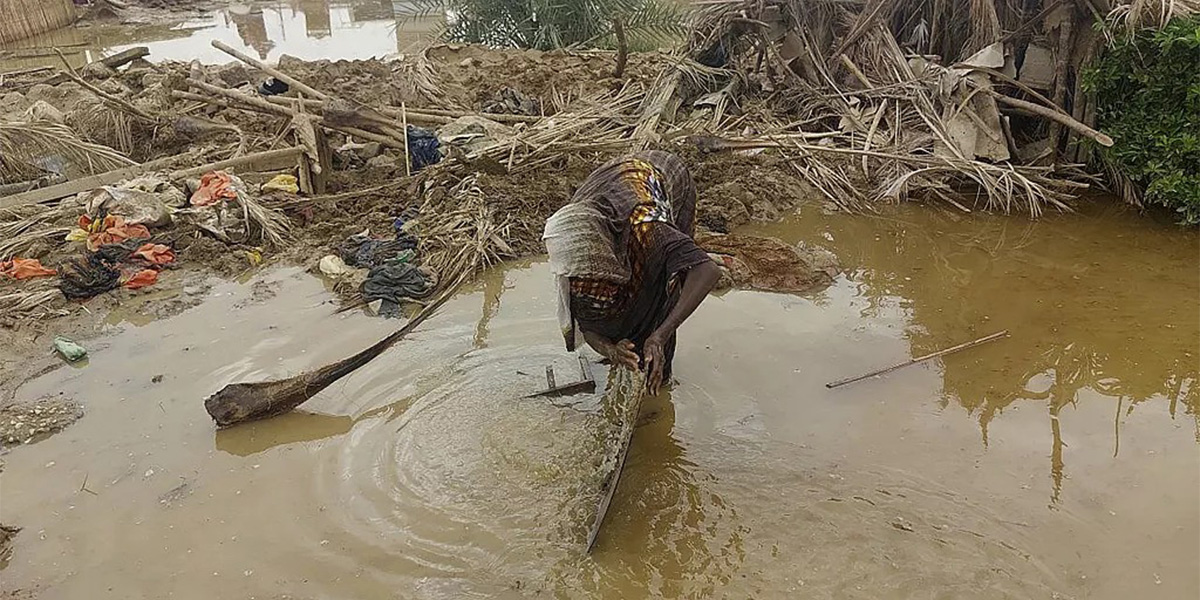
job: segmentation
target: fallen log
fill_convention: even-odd
[[[414,330],[448,300],[452,297],[468,278],[468,274],[464,274],[437,299],[423,308],[400,329],[366,349],[352,356],[307,373],[281,380],[250,383],[235,383],[227,385],[205,400],[205,409],[219,427],[228,427],[239,423],[271,417],[291,411],[333,383],[374,359]]]
[[[305,117],[302,113],[288,106],[298,106],[290,102],[281,102],[273,98],[268,101],[192,79],[187,79],[188,84],[216,96],[215,98],[187,92],[173,91],[171,96],[182,99],[201,102],[218,106],[252,111],[295,119]],[[368,141],[373,141],[395,149],[404,149],[404,142],[394,137],[346,125],[338,125],[323,121],[314,121],[315,125]],[[390,121],[366,120],[370,123],[380,125],[390,125]]]
[[[518,115],[429,108],[407,108],[407,116],[410,121],[432,124],[446,124],[463,117],[476,117],[502,123],[527,123],[531,124],[540,121],[543,117],[524,115]],[[285,106],[296,106],[300,104],[309,109],[321,110],[324,105],[323,101],[282,96],[271,96],[266,99],[270,102]],[[404,111],[396,107],[390,106],[372,108],[383,115],[395,119],[401,118]]]
[[[266,151],[224,160],[186,169],[174,171],[169,174],[169,178],[176,181],[200,175],[213,170],[221,170],[247,166],[252,166],[254,170],[263,171],[270,171],[294,166],[296,159],[304,153],[304,146],[294,146],[286,148]]]
[[[137,59],[147,57],[150,53],[149,48],[144,46],[139,46],[118,53],[111,56],[100,59],[98,62],[112,69],[116,69],[129,63]],[[49,78],[41,83],[49,85],[57,85],[70,80],[71,78],[68,74],[64,72]],[[61,52],[56,47],[54,51],[61,56]]]
[[[292,88],[321,100],[327,100],[332,97],[328,94],[324,93],[285,73],[247,55],[218,40],[212,40],[212,46],[247,64],[260,70],[286,83]]]
[[[234,91],[191,78],[186,79],[188,85],[219,97],[244,106],[248,110],[254,110],[284,117],[295,118],[299,113],[294,110],[268,102],[263,99]]]
[[[1111,137],[1080,122],[1069,115],[1034,103],[1010,97],[1001,93],[989,90],[990,94],[999,102],[1050,120],[1068,128],[1083,136],[1093,140],[1105,147],[1112,147],[1115,142]]]

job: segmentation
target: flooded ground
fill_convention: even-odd
[[[0,44],[0,72],[42,66],[58,66],[60,61],[52,47],[60,47],[76,67],[137,45],[149,47],[152,60],[200,61],[207,64],[231,62],[232,58],[211,46],[212,41],[219,40],[255,57],[274,63],[284,54],[307,60],[380,58],[416,50],[431,39],[440,24],[440,16],[424,13],[411,3],[382,0],[293,0],[289,2],[264,2],[221,4],[206,12],[157,12],[151,22],[121,24],[105,22],[93,22],[48,33],[6,46]]]
[[[1200,591],[1200,430],[1197,422],[1200,291],[1196,235],[1109,207],[1088,215],[1050,216],[1039,222],[983,215],[964,216],[911,205],[877,217],[819,215],[815,210],[762,230],[786,240],[824,244],[838,253],[849,270],[831,289],[806,297],[734,291],[708,300],[682,330],[673,391],[646,402],[619,489],[593,555],[584,555],[579,486],[594,472],[588,441],[597,424],[594,397],[564,406],[519,397],[541,388],[546,363],[570,374],[573,358],[562,350],[544,263],[513,264],[451,302],[415,335],[286,417],[216,432],[201,405],[204,397],[229,382],[287,376],[353,353],[396,325],[359,314],[337,315],[322,282],[294,269],[273,270],[251,284],[219,283],[205,303],[172,319],[127,324],[91,344],[86,368],[56,370],[23,386],[21,398],[61,393],[80,399],[88,415],[60,434],[4,456],[2,522],[24,526],[2,578],[4,590],[31,590],[37,598],[461,598],[465,597],[992,598],[1195,598]],[[823,384],[1007,328],[1010,339],[832,391]]]

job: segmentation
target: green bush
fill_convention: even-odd
[[[1200,225],[1200,16],[1173,19],[1162,31],[1148,30],[1121,37],[1105,51],[1084,76],[1085,89],[1096,99],[1098,124],[1101,130],[1113,137],[1115,146],[1103,150],[1101,156],[1143,189],[1147,202],[1166,206],[1180,213],[1184,224]]]

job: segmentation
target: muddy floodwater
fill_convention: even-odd
[[[751,228],[787,240],[821,244],[838,253],[848,270],[831,288],[807,297],[736,291],[708,299],[682,329],[674,390],[646,402],[607,522],[591,555],[583,554],[579,485],[594,473],[585,441],[597,422],[592,396],[559,403],[520,397],[542,387],[547,363],[567,379],[574,359],[560,347],[546,265],[535,260],[501,269],[452,301],[413,336],[288,416],[216,432],[201,401],[226,383],[290,375],[353,353],[397,324],[356,313],[339,314],[321,281],[297,269],[270,269],[250,283],[220,282],[204,303],[173,318],[148,322],[118,312],[110,335],[91,341],[87,367],[58,369],[24,385],[20,397],[62,392],[81,401],[88,414],[62,433],[4,456],[2,521],[24,527],[2,576],[4,590],[31,590],[37,598],[804,598],[1196,598],[1200,590],[1199,276],[1197,235],[1111,207],[1041,220],[943,213],[926,207],[907,207],[876,216],[822,216],[810,208],[783,223]],[[823,384],[1006,329],[1011,338],[832,391]]]
[[[128,15],[132,22],[97,21],[48,33],[0,47],[0,71],[38,66],[59,66],[60,60],[52,48],[59,47],[76,67],[134,46],[147,46],[152,60],[199,61],[206,64],[231,62],[232,58],[211,46],[212,41],[219,40],[255,57],[274,63],[284,54],[307,60],[381,58],[418,50],[432,40],[442,21],[440,14],[419,8],[415,3],[389,0],[293,0],[289,2],[219,2],[206,11],[145,11]]]

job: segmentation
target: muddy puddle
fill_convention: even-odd
[[[441,22],[441,17],[423,12],[411,3],[388,0],[294,0],[290,2],[217,3],[204,11],[141,10],[128,16],[134,22],[95,21],[51,32],[8,45],[0,45],[0,71],[59,65],[59,58],[52,48],[59,47],[76,67],[106,56],[135,46],[148,46],[151,60],[201,61],[206,64],[222,64],[233,59],[210,45],[212,41],[219,40],[255,57],[273,63],[285,54],[307,60],[381,58],[418,49],[435,35]]]
[[[2,578],[5,590],[32,590],[37,598],[461,598],[465,597],[994,598],[1194,598],[1200,589],[1200,431],[1197,424],[1200,291],[1196,235],[1113,210],[1041,220],[948,214],[912,206],[877,217],[802,215],[759,231],[833,248],[850,270],[831,288],[807,298],[737,291],[709,299],[682,331],[673,392],[646,402],[620,487],[593,555],[582,555],[580,484],[592,474],[590,441],[598,418],[593,397],[562,405],[519,397],[543,387],[545,364],[573,373],[557,332],[546,265],[535,261],[498,271],[448,305],[415,335],[289,416],[215,432],[201,400],[227,382],[286,376],[353,353],[395,324],[354,313],[337,315],[322,282],[294,269],[271,270],[250,284],[217,283],[205,303],[171,319],[126,323],[118,333],[93,341],[87,368],[57,370],[23,386],[20,397],[62,392],[83,402],[87,415],[62,433],[4,456],[2,522],[24,526]],[[1005,329],[1010,339],[833,391],[823,384]]]

